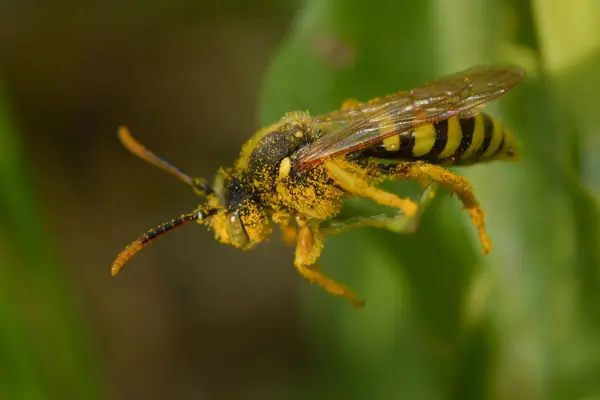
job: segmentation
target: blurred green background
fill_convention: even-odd
[[[600,275],[598,191],[600,187],[600,126],[600,4],[594,0],[376,0],[145,1],[0,1],[0,399],[297,399],[600,399]],[[528,80],[488,109],[514,130],[524,145],[522,162],[498,163],[457,170],[471,180],[487,214],[487,226],[495,247],[490,256],[482,257],[475,234],[457,200],[442,190],[416,235],[402,236],[375,230],[356,231],[328,240],[321,263],[327,273],[354,288],[368,305],[359,311],[302,280],[293,267],[293,249],[283,246],[278,235],[248,254],[217,243],[205,229],[188,227],[165,237],[138,255],[117,278],[110,278],[109,267],[118,252],[145,230],[195,207],[198,200],[181,182],[132,157],[116,140],[116,126],[126,123],[143,143],[192,174],[211,178],[220,165],[231,165],[245,140],[259,127],[296,108],[318,113],[334,110],[349,96],[363,100],[408,88],[461,69],[481,63],[514,63],[528,69]],[[399,191],[414,187],[404,183],[390,186]]]

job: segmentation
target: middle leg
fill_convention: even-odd
[[[352,230],[368,227],[386,229],[395,233],[404,234],[409,234],[414,233],[417,229],[422,215],[424,211],[436,195],[438,184],[433,182],[427,186],[420,199],[417,212],[411,216],[407,216],[400,211],[395,215],[382,214],[370,216],[361,216],[339,221],[333,220],[328,223],[327,226],[320,229],[325,236],[331,236],[343,233]]]
[[[326,167],[329,175],[334,182],[350,194],[357,196],[366,197],[370,198],[378,203],[382,205],[400,209],[406,216],[413,216],[417,211],[417,205],[409,199],[401,198],[392,193],[387,192],[372,185],[364,178],[346,170],[341,166],[334,162],[327,162]]]

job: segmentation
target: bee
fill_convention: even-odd
[[[330,294],[343,297],[357,307],[365,305],[352,290],[325,275],[317,264],[326,237],[350,230],[370,226],[404,233],[414,230],[419,217],[441,184],[460,199],[478,233],[484,255],[491,250],[491,242],[485,230],[484,213],[467,179],[448,170],[447,166],[461,166],[498,160],[518,159],[519,145],[514,135],[494,118],[480,112],[488,102],[504,94],[526,78],[523,69],[517,67],[476,66],[418,87],[361,103],[356,100],[346,100],[339,111],[313,117],[307,112],[290,112],[277,122],[258,131],[243,147],[233,167],[219,170],[213,183],[192,176],[154,154],[134,139],[126,128],[120,128],[119,137],[125,147],[140,158],[172,174],[193,188],[205,200],[194,211],[167,222],[145,233],[122,251],[113,263],[111,271],[114,276],[131,257],[161,235],[190,222],[206,225],[220,242],[245,250],[252,248],[269,237],[275,225],[280,227],[285,241],[296,245],[294,264],[299,273],[309,281],[321,286]],[[337,220],[344,199],[351,197],[367,198],[398,211],[393,215],[379,215]],[[418,203],[383,190],[377,186],[385,180],[418,180],[426,188]]]

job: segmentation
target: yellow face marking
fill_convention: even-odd
[[[484,119],[482,114],[477,114],[474,118],[474,130],[471,144],[463,154],[460,158],[464,160],[467,160],[473,157],[473,155],[477,149],[479,149],[483,143],[484,139]]]
[[[394,136],[387,138],[383,140],[383,145],[386,151],[397,151],[400,147],[400,139],[399,135],[394,135]]]
[[[435,143],[436,137],[436,132],[435,128],[433,124],[428,124],[416,128],[414,133],[415,143],[412,153],[413,156],[417,157],[425,155],[429,153],[433,147]]]
[[[303,132],[299,131],[297,131],[294,135],[296,136],[294,137],[300,138],[304,136]]]
[[[486,151],[482,155],[482,157],[486,158],[490,156],[496,151],[501,142],[503,134],[503,128],[501,124],[495,119],[490,117],[493,123],[493,134],[492,139],[490,145]]]
[[[460,124],[457,118],[453,117],[448,120],[448,129],[447,133],[448,137],[447,143],[444,149],[440,154],[439,158],[443,159],[451,156],[455,153],[459,146],[462,138],[462,131],[460,127]]]
[[[280,164],[279,171],[279,178],[282,179],[288,177],[291,169],[291,161],[289,157],[285,157],[281,162]]]

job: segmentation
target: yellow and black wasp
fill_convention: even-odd
[[[119,130],[120,139],[129,150],[143,159],[173,174],[193,187],[205,200],[196,210],[164,224],[144,234],[119,254],[112,267],[112,275],[117,274],[127,260],[161,234],[192,221],[207,225],[214,233],[217,240],[245,250],[253,247],[267,238],[276,224],[280,227],[285,240],[296,245],[294,264],[302,276],[334,295],[342,296],[358,307],[364,304],[345,286],[327,277],[316,264],[327,236],[351,229],[373,226],[399,232],[408,231],[433,195],[438,184],[445,186],[461,200],[478,232],[484,253],[490,252],[491,243],[485,231],[484,214],[474,194],[471,184],[464,178],[444,168],[451,165],[466,165],[501,159],[512,160],[517,158],[518,145],[514,136],[494,118],[479,111],[491,100],[505,93],[523,80],[526,73],[519,67],[478,66],[443,78],[435,82],[363,103],[353,100],[346,101],[340,110],[322,116],[312,116],[307,112],[290,112],[276,123],[260,130],[245,144],[233,168],[219,169],[213,184],[199,178],[193,178],[178,168],[153,154],[134,139],[124,127]],[[343,199],[352,196],[373,199],[376,203],[400,210],[393,216],[377,216],[351,219],[324,226],[324,221],[332,221],[340,211]],[[427,185],[419,204],[376,187],[386,179],[397,180],[415,179]]]

